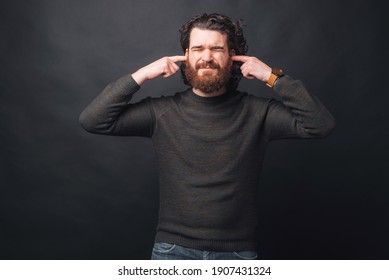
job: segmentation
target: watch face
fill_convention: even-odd
[[[283,76],[284,74],[283,70],[282,70],[278,68],[274,67],[273,69],[272,67],[272,73],[278,76]]]

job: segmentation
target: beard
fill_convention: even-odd
[[[188,60],[184,63],[186,68],[185,75],[187,81],[193,88],[201,90],[204,93],[210,93],[215,92],[221,89],[227,85],[231,76],[231,70],[232,64],[230,60],[225,68],[221,68],[220,65],[213,61],[196,63],[195,68],[191,66]],[[203,73],[203,75],[199,75],[198,72],[201,69],[216,69],[216,74],[213,70],[211,73]]]

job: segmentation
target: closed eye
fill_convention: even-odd
[[[190,48],[192,49],[190,50],[194,51],[198,51],[203,49],[202,46],[194,46]]]
[[[221,46],[214,46],[210,48],[211,51],[224,52],[225,50],[225,48]],[[200,51],[204,50],[204,47],[202,46],[195,46],[191,47],[191,50],[194,51]]]
[[[218,51],[223,52],[225,50],[224,47],[219,46],[215,46],[210,48],[212,49],[210,50],[214,51]]]

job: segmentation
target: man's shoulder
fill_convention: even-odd
[[[176,92],[170,95],[163,95],[155,97],[149,97],[147,98],[156,116],[160,116],[174,107],[178,104],[183,93],[187,92],[187,90],[183,90],[185,91]]]
[[[171,94],[167,95],[163,94],[160,96],[155,97],[151,97],[150,99],[154,106],[155,105],[165,105],[172,104],[178,101],[183,93],[187,92],[187,90],[183,90],[185,91],[176,92],[170,95]]]

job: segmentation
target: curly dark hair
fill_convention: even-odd
[[[208,14],[204,13],[204,14],[195,16],[188,20],[179,30],[181,36],[180,39],[181,46],[184,53],[189,46],[189,42],[190,34],[193,28],[197,28],[205,30],[211,30],[220,32],[227,35],[227,39],[229,51],[234,50],[236,55],[246,55],[248,48],[243,33],[243,22],[240,20],[234,20],[225,15],[216,13]],[[238,86],[242,76],[240,68],[242,64],[241,62],[234,62],[231,71],[231,77],[227,85],[227,90],[235,90]],[[180,67],[181,73],[185,84],[189,85],[185,73],[185,65],[183,62]]]

